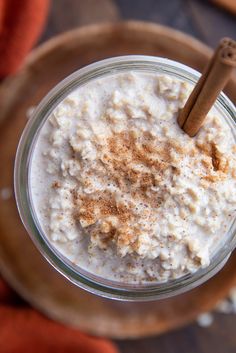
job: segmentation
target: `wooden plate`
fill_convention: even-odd
[[[201,70],[211,54],[211,50],[200,42],[179,32],[157,25],[139,22],[128,22],[117,24],[95,25],[74,30],[54,38],[32,52],[17,75],[6,80],[0,87],[0,115],[1,127],[0,132],[1,170],[0,187],[1,191],[0,210],[0,265],[1,273],[7,280],[28,302],[51,318],[94,334],[118,338],[137,337],[160,333],[186,324],[192,320],[200,313],[210,309],[223,297],[236,282],[236,254],[232,255],[224,269],[212,279],[200,287],[185,294],[166,300],[149,303],[131,303],[119,302],[103,299],[87,293],[68,282],[48,264],[34,246],[20,222],[13,197],[8,197],[7,188],[13,188],[13,165],[16,148],[19,138],[26,121],[26,111],[29,107],[37,104],[40,100],[53,86],[70,73],[84,65],[106,57],[127,54],[146,54],[163,56],[180,61],[197,69]],[[236,83],[235,76],[227,88],[228,95],[234,100],[236,95]]]

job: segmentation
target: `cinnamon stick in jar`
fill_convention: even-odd
[[[193,90],[184,107],[181,111],[178,120],[179,126],[191,137],[197,134],[209,111],[215,102],[218,96],[228,81],[233,69],[236,67],[236,42],[228,38],[224,38],[220,43],[215,52],[210,62]]]

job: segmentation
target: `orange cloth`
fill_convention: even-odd
[[[41,353],[119,353],[114,345],[105,339],[97,338],[84,334],[75,329],[69,328],[46,318],[35,310],[31,308],[23,301],[0,279],[0,353],[24,353],[26,352]]]
[[[27,54],[36,42],[42,31],[46,18],[49,6],[49,0],[0,0],[0,79],[15,72],[18,68]]]

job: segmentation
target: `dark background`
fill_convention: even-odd
[[[83,25],[93,23],[118,21],[124,19],[133,19],[150,21],[172,27],[190,34],[212,47],[215,47],[220,38],[224,36],[228,36],[235,39],[236,35],[236,17],[229,12],[217,7],[208,0],[90,0],[52,0],[52,4],[46,28],[40,39],[40,43],[61,32]],[[214,314],[214,321],[212,325],[206,328],[200,327],[195,323],[180,330],[157,337],[137,340],[132,340],[116,341],[122,353],[236,353],[236,315]]]

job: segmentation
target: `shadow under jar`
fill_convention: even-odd
[[[133,273],[135,273],[135,264],[140,267],[145,254],[136,246],[140,235],[136,235],[137,239],[133,255],[129,247],[120,255],[116,254],[116,247],[117,233],[113,231],[114,239],[109,239],[100,243],[96,235],[97,228],[95,227],[92,234],[93,238],[99,242],[93,248],[99,247],[100,263],[94,263],[92,271],[89,265],[89,261],[93,260],[97,253],[89,252],[90,245],[89,222],[85,225],[80,217],[82,205],[78,203],[72,226],[80,233],[80,242],[76,238],[76,233],[67,239],[66,235],[59,240],[56,235],[52,236],[50,225],[44,225],[43,217],[50,217],[47,207],[48,200],[45,200],[45,216],[40,216],[34,191],[39,186],[37,194],[49,194],[51,186],[54,190],[60,188],[60,182],[48,175],[47,185],[42,183],[40,179],[35,180],[37,172],[32,173],[33,166],[38,157],[42,160],[38,170],[42,169],[45,173],[49,166],[44,165],[42,153],[37,152],[37,145],[48,138],[45,128],[60,103],[67,99],[68,104],[73,107],[78,88],[82,92],[87,88],[86,94],[92,96],[94,86],[102,92],[103,88],[103,82],[110,82],[113,94],[112,106],[110,102],[111,97],[106,101],[110,110],[121,103],[119,92],[111,85],[115,76],[121,81],[125,78],[129,81],[132,97],[132,85],[135,85],[136,75],[138,80],[143,77],[145,82],[156,80],[156,89],[171,97],[171,91],[168,85],[173,80],[175,86],[184,83],[194,86],[200,75],[196,71],[182,64],[163,58],[143,56],[126,56],[108,59],[95,63],[77,71],[58,84],[41,102],[34,111],[23,133],[18,148],[15,165],[15,193],[20,216],[30,236],[42,254],[65,278],[65,286],[68,279],[76,285],[95,294],[114,299],[132,301],[141,301],[161,299],[182,293],[199,285],[207,280],[220,270],[227,260],[236,245],[235,220],[235,213],[227,226],[227,230],[223,233],[219,234],[219,238],[214,250],[210,255],[210,261],[191,271],[186,271],[181,275],[160,280],[149,274],[148,281],[135,275],[128,278],[107,276],[97,270],[104,254],[103,265],[112,268],[109,264],[109,258],[114,261],[114,269],[130,265],[129,261],[133,261]],[[214,107],[214,112],[223,118],[235,142],[236,142],[235,127],[235,107],[224,94],[220,94]],[[135,130],[132,136],[133,140],[127,144],[127,138],[118,127],[112,145],[118,148],[112,153],[119,154],[119,143],[121,148],[132,149],[132,158],[137,156],[137,151],[133,148],[139,136],[135,135]],[[135,128],[142,126],[143,120],[150,116],[152,120],[155,113],[145,111],[138,111],[127,105],[123,111],[129,118],[135,116]],[[162,265],[160,252],[157,244],[152,256],[148,260],[148,265],[157,262],[160,269]],[[45,146],[45,156],[50,155],[51,160],[57,160],[57,156],[53,155],[50,144],[56,145],[57,141],[52,138]],[[64,250],[65,244],[68,249],[82,248],[74,257],[67,256]],[[74,160],[81,158],[81,150],[76,151],[76,147],[72,151]],[[63,108],[59,116],[65,116],[70,120],[70,110]],[[106,200],[105,206],[110,209],[115,206],[110,202],[110,192]],[[78,196],[75,192],[75,183],[71,189],[71,197],[76,201]],[[110,113],[103,118],[111,124],[110,115],[119,120],[109,109]],[[67,167],[63,163],[60,167],[60,173],[68,173]],[[179,107],[172,106],[173,115],[177,116]],[[153,185],[153,196],[158,188],[158,179]],[[163,117],[161,123],[165,132],[165,121],[169,119],[167,113],[167,118]],[[112,252],[102,249],[102,244],[112,248]],[[158,86],[159,77],[168,77],[162,83]],[[150,126],[145,135],[151,141]],[[142,156],[156,153],[147,149]],[[58,124],[57,119],[50,122],[52,128]],[[86,216],[91,210],[91,205],[87,203]],[[189,249],[184,242],[185,252],[183,256],[189,253]],[[84,114],[92,114],[84,105]],[[81,258],[87,259],[83,265],[78,262]],[[80,118],[78,113],[78,125],[70,127],[78,129]],[[182,240],[175,239],[175,244],[182,244]],[[120,171],[120,178],[125,173],[124,168]],[[116,209],[111,216],[115,213],[120,214],[121,211]],[[139,231],[138,218],[135,230]],[[127,206],[123,213],[125,218],[127,214]],[[212,215],[206,215],[207,223]],[[143,187],[142,181],[136,191]],[[166,235],[170,242],[172,234]],[[70,150],[71,146],[66,146],[65,150]],[[127,188],[133,181],[129,179]],[[58,208],[55,200],[53,208]],[[153,212],[157,206],[151,205]],[[128,155],[124,157],[123,162],[127,160]],[[94,223],[100,223],[99,217]],[[97,102],[94,98],[95,111]],[[120,232],[119,225],[116,232]],[[175,137],[169,136],[172,141]],[[137,280],[128,280],[135,277]],[[68,204],[67,210],[71,208]],[[185,135],[181,130],[180,134]]]

